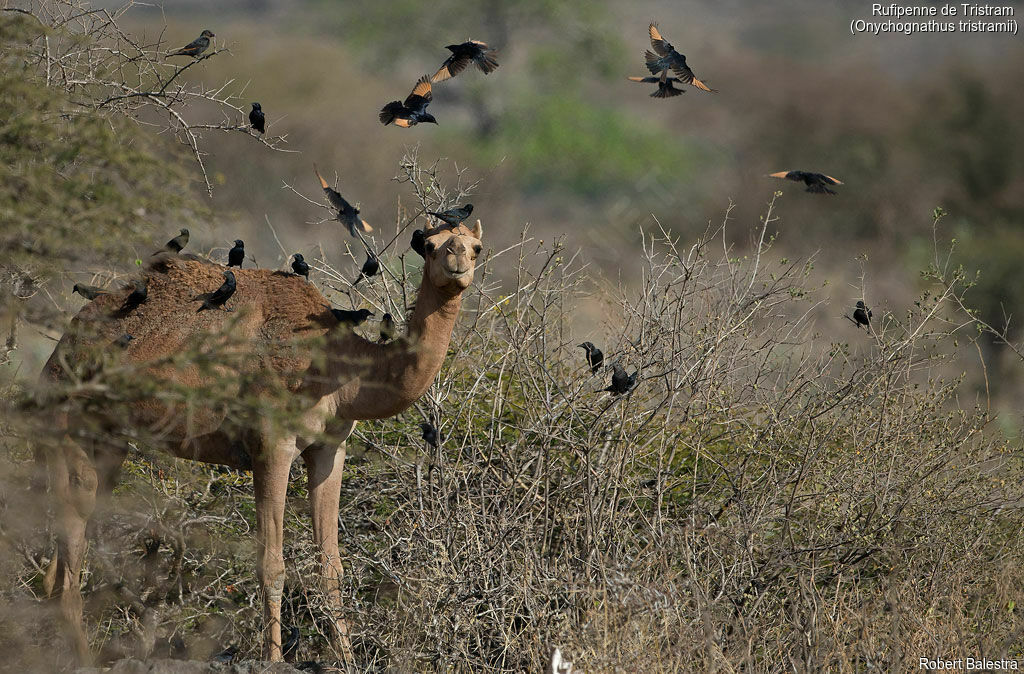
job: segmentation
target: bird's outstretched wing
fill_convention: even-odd
[[[430,77],[425,75],[420,78],[410,94],[405,100],[404,105],[407,108],[413,110],[420,108],[432,100],[432,91]]]
[[[649,33],[652,47],[657,54],[663,57],[672,54],[675,50],[673,46],[664,39],[657,27],[656,23],[652,22],[649,27]]]

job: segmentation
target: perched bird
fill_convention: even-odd
[[[292,626],[289,631],[289,634],[287,639],[282,646],[282,656],[285,660],[290,662],[297,650],[300,636],[300,631],[298,627]]]
[[[380,325],[380,336],[377,343],[386,343],[395,337],[396,331],[396,325],[391,314],[386,312],[382,317]]]
[[[639,370],[630,375],[617,363],[613,367],[613,373],[611,383],[607,388],[603,389],[616,395],[624,394],[630,391],[635,385]]]
[[[73,293],[77,292],[79,294],[84,298],[88,300],[92,300],[101,295],[109,294],[108,291],[95,286],[91,286],[83,284],[75,284],[73,287]]]
[[[367,309],[351,310],[343,310],[331,308],[332,313],[339,323],[355,327],[365,322],[369,317],[375,315]]]
[[[126,333],[117,338],[113,343],[116,346],[123,349],[127,347],[134,338],[132,335]]]
[[[199,308],[196,313],[206,310],[221,308],[226,302],[236,291],[236,280],[232,271],[227,270],[222,273],[225,279],[220,287],[211,292],[201,294],[192,298],[192,301],[202,301],[203,303]]]
[[[241,267],[244,261],[245,256],[244,243],[242,240],[234,240],[234,246],[229,250],[228,257],[228,267]]]
[[[154,255],[164,252],[179,253],[187,245],[190,235],[188,228],[182,228],[179,234],[168,241],[162,249],[154,252]]]
[[[431,78],[431,82],[440,82],[455,76],[464,70],[471,62],[475,62],[482,72],[489,74],[500,66],[491,55],[495,50],[490,48],[483,41],[471,40],[460,44],[449,45],[445,48],[452,52],[439,69]]]
[[[368,255],[366,260],[362,266],[360,274],[352,284],[354,288],[364,277],[367,278],[374,276],[379,273],[380,265],[378,258],[373,253],[368,251]]]
[[[256,102],[252,102],[252,109],[249,114],[249,119],[251,126],[261,134],[265,133],[265,116],[262,110],[260,103]]]
[[[214,33],[208,29],[202,31],[201,35],[197,38],[179,50],[167,56],[185,55],[190,56],[197,57],[203,53],[210,45],[210,38],[216,37]]]
[[[437,217],[449,225],[456,226],[460,224],[470,216],[474,208],[472,204],[468,203],[461,207],[452,208],[442,212],[427,212],[427,214]]]
[[[864,301],[857,301],[855,309],[853,313],[853,317],[856,323],[857,329],[863,324],[868,330],[870,327],[870,319],[872,316],[872,311],[866,307]]]
[[[661,98],[667,98],[677,96],[686,92],[682,89],[677,89],[672,85],[683,81],[675,77],[668,77],[668,69],[664,69],[659,77],[643,77],[631,76],[627,78],[631,81],[646,83],[658,83],[658,89],[649,95],[652,97]]]
[[[122,304],[119,311],[123,313],[127,313],[133,310],[146,301],[148,294],[148,283],[147,279],[135,280],[132,292],[128,295]]]
[[[835,185],[843,183],[837,179],[824,174],[811,172],[799,171],[781,171],[768,176],[783,179],[787,179],[798,182],[804,182],[807,186],[806,192],[829,194],[834,195],[837,193],[829,188],[825,185]]]
[[[304,257],[299,253],[295,253],[291,268],[295,274],[305,277],[308,283],[309,277],[309,265],[304,261]]]
[[[421,434],[421,438],[434,448],[438,447],[440,442],[443,442],[444,436],[430,423],[424,422],[420,424]]]
[[[357,230],[361,230],[366,233],[372,232],[373,228],[365,221],[358,217],[360,211],[343,198],[341,194],[332,188],[320,174],[314,163],[314,170],[331,205],[338,211],[336,218],[349,229],[351,236],[357,237]]]
[[[682,83],[689,84],[704,91],[711,92],[716,92],[697,78],[687,64],[685,55],[680,53],[668,42],[662,37],[655,23],[650,23],[649,30],[651,43],[655,53],[645,51],[646,64],[652,75],[657,75],[670,67]]]
[[[410,243],[410,247],[419,255],[424,258],[426,257],[425,240],[425,233],[421,228],[413,231],[412,237]]]
[[[602,351],[595,346],[592,342],[587,341],[578,345],[578,348],[584,348],[586,352],[586,357],[592,373],[596,373],[602,366],[604,358]]]
[[[432,99],[431,81],[429,77],[425,75],[420,78],[412,91],[404,102],[394,101],[390,102],[383,107],[379,114],[379,119],[384,126],[393,123],[397,126],[407,128],[422,122],[437,124],[436,118],[425,110]]]
[[[211,661],[226,664],[231,664],[234,660],[238,652],[238,648],[235,646],[231,646],[226,649],[218,653],[211,656]]]

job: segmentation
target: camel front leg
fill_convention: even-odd
[[[346,453],[344,440],[338,447],[321,444],[312,444],[303,454],[308,474],[308,485],[314,541],[319,553],[323,589],[332,618],[331,645],[347,664],[354,664],[351,651],[347,623],[343,616],[343,607],[341,583],[343,574],[339,548],[338,531],[339,504],[343,470]],[[352,432],[350,427],[344,436]]]
[[[270,445],[266,444],[253,460],[253,471],[257,520],[257,573],[263,594],[264,620],[263,659],[270,661],[282,661],[281,640],[281,608],[285,577],[285,566],[283,556],[283,527],[285,503],[290,466],[296,455],[295,437],[291,437]]]

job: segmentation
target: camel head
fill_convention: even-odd
[[[424,232],[424,245],[425,253],[424,274],[434,286],[453,295],[460,293],[470,286],[473,280],[477,257],[482,249],[481,238],[483,230],[479,219],[471,230],[464,225],[453,226],[445,225]]]

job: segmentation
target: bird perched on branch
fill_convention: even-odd
[[[811,172],[799,171],[781,171],[768,175],[771,177],[790,180],[798,182],[804,182],[807,186],[806,192],[835,195],[837,193],[826,186],[844,184],[839,180],[824,174]]]
[[[417,81],[413,90],[404,102],[394,101],[388,103],[380,110],[379,119],[384,126],[393,123],[397,126],[407,128],[420,123],[437,123],[436,119],[425,111],[432,99],[431,79],[425,75]]]
[[[237,647],[232,645],[222,651],[211,656],[211,661],[224,664],[230,664],[234,662],[239,650]]]
[[[382,317],[379,330],[381,332],[377,343],[386,343],[395,337],[396,331],[396,325],[391,314],[386,312]]]
[[[352,285],[354,287],[364,278],[372,277],[379,273],[380,268],[380,264],[378,259],[372,252],[368,251],[366,260],[362,266],[360,274],[355,280]]]
[[[163,248],[153,253],[154,256],[164,252],[175,253],[179,253],[188,243],[190,236],[189,230],[186,228],[182,228],[179,234],[167,242]]]
[[[332,313],[339,323],[347,325],[351,327],[355,327],[365,322],[369,317],[375,315],[367,309],[351,310],[343,310],[331,308]]]
[[[91,286],[83,284],[74,284],[72,293],[76,292],[84,298],[88,300],[93,300],[99,296],[109,294],[109,291],[95,286]]]
[[[857,301],[855,309],[853,313],[854,320],[858,329],[863,324],[868,330],[870,327],[870,319],[872,316],[871,310],[866,307],[864,301]]]
[[[146,301],[148,294],[148,279],[142,279],[134,281],[133,290],[126,298],[119,309],[120,313],[126,313],[130,312]]]
[[[636,382],[639,370],[635,371],[632,375],[628,375],[621,365],[616,363],[613,367],[613,373],[610,386],[602,390],[618,395],[626,394],[632,389]]]
[[[333,208],[337,209],[336,218],[349,229],[350,234],[354,237],[358,237],[357,230],[367,233],[372,232],[373,228],[364,220],[358,218],[360,211],[349,203],[340,193],[333,189],[321,175],[320,175],[314,163],[314,170],[329,201]]]
[[[301,253],[295,253],[291,265],[293,272],[297,275],[305,277],[307,283],[309,279],[309,265],[305,261]]]
[[[652,76],[648,77],[628,76],[629,81],[645,83],[658,83],[658,89],[649,95],[652,97],[661,98],[667,98],[677,96],[686,92],[682,89],[677,89],[672,85],[683,82],[679,78],[673,77],[668,77],[668,69],[664,69],[659,77]]]
[[[292,626],[289,631],[289,635],[282,647],[282,657],[286,662],[290,662],[294,660],[294,656],[298,647],[300,636],[300,631],[298,627]]]
[[[420,424],[421,434],[421,438],[427,442],[432,447],[437,448],[444,439],[444,436],[430,423],[424,422]]]
[[[168,55],[173,56],[183,55],[197,57],[207,50],[211,42],[210,38],[216,37],[212,31],[207,29],[202,31],[200,36],[179,50]]]
[[[424,258],[426,257],[425,240],[425,232],[421,229],[413,230],[410,246],[417,254]]]
[[[604,357],[602,351],[591,342],[587,341],[578,345],[578,348],[584,348],[586,353],[586,357],[592,373],[596,373],[602,366]]]
[[[222,273],[225,279],[220,287],[211,292],[201,294],[192,298],[192,301],[201,301],[204,303],[198,308],[196,313],[206,310],[221,308],[226,302],[236,291],[236,280],[232,271],[227,270]],[[233,310],[226,309],[228,312]]]
[[[257,102],[252,102],[252,109],[249,114],[249,119],[251,126],[261,134],[265,134],[265,116],[261,108],[261,104]]]
[[[244,243],[242,240],[234,240],[234,246],[229,250],[228,257],[228,267],[241,267],[244,261],[245,256]]]
[[[500,66],[491,54],[496,51],[481,41],[471,40],[460,44],[449,45],[445,48],[452,52],[439,69],[431,78],[431,82],[440,82],[448,79],[460,73],[471,63],[476,63],[480,70],[486,74],[492,72]]]
[[[646,64],[652,75],[657,75],[667,69],[672,69],[682,83],[690,85],[707,92],[715,92],[718,91],[709,87],[697,77],[687,64],[685,55],[680,53],[666,40],[661,35],[655,23],[650,23],[649,30],[651,44],[655,53],[645,51]]]
[[[468,203],[463,206],[449,209],[441,212],[428,212],[426,213],[438,218],[450,226],[457,226],[467,219],[472,214],[474,206]]]

